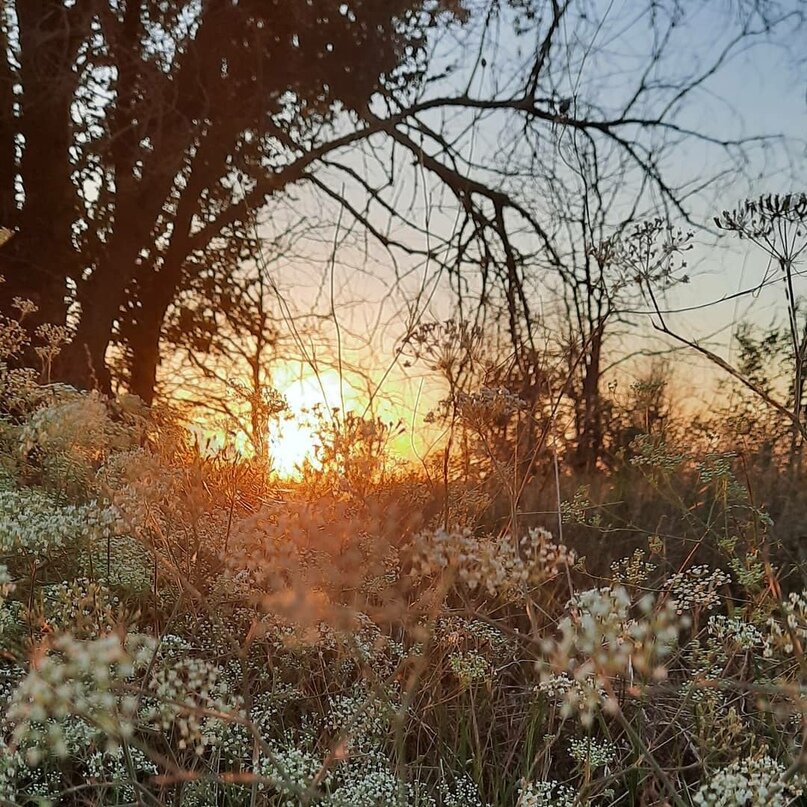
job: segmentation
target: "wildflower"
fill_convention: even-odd
[[[564,672],[559,673],[545,673],[543,679],[536,688],[536,692],[542,693],[561,703],[561,714],[565,716],[576,714],[590,716],[603,706],[608,696],[605,690],[594,674],[584,675],[574,679]]]
[[[328,807],[379,807],[383,805],[391,807],[416,807],[415,802],[411,795],[410,788],[398,778],[387,759],[379,754],[369,754],[364,756],[351,758],[339,770],[339,782],[324,803]]]
[[[647,582],[648,578],[656,570],[656,565],[645,561],[645,554],[643,550],[637,548],[630,557],[624,558],[611,564],[612,579],[616,582],[635,588]]]
[[[199,755],[204,753],[205,748],[216,743],[219,725],[226,722],[229,715],[241,717],[241,697],[233,693],[220,668],[211,662],[190,656],[169,659],[170,663],[159,664],[153,672],[148,689],[154,703],[142,716],[156,728],[166,731],[174,730],[177,734],[177,744],[180,749],[192,748]]]
[[[439,790],[443,807],[489,807],[482,799],[477,786],[473,780],[466,774],[455,778],[450,784],[442,779],[439,784]]]
[[[705,565],[696,565],[682,572],[678,572],[670,577],[665,586],[665,590],[676,604],[676,610],[678,614],[701,609],[708,610],[717,606],[721,600],[717,590],[731,581],[729,575],[721,570],[711,570]]]
[[[282,805],[293,807],[301,803],[300,795],[312,786],[322,767],[322,762],[317,755],[296,743],[291,736],[287,736],[284,743],[272,745],[272,756],[261,755],[256,771],[259,776],[269,780],[269,784],[263,783],[259,784],[259,790],[264,790],[268,787],[283,797]]]
[[[799,776],[791,780],[786,779],[785,767],[767,755],[756,759],[738,760],[717,771],[708,782],[701,785],[693,797],[693,803],[698,807],[786,807],[801,795],[804,784]]]
[[[714,615],[709,618],[707,629],[709,635],[719,640],[731,642],[744,650],[750,650],[763,644],[763,638],[761,632],[756,626],[744,620],[740,617],[728,617],[721,615]]]
[[[472,650],[465,652],[456,652],[449,655],[449,665],[452,671],[457,677],[463,687],[467,688],[474,682],[486,680],[490,674],[490,661],[477,652]]]
[[[69,546],[74,549],[89,542],[91,538],[102,535],[110,530],[115,518],[114,512],[93,502],[86,504],[68,504],[41,490],[26,488],[17,490],[0,490],[0,554],[8,556],[20,555],[44,559],[53,551]]]
[[[59,720],[71,715],[79,716],[91,721],[107,734],[111,741],[130,739],[134,730],[136,702],[133,698],[117,696],[122,685],[144,662],[152,646],[142,638],[136,642],[133,636],[127,649],[115,633],[89,641],[78,641],[67,633],[56,639],[13,691],[6,717],[14,727],[15,740],[30,743],[34,757],[39,755],[38,741],[45,743],[63,755],[67,753],[62,723],[52,723],[47,733],[40,727],[50,719]]]
[[[123,802],[136,802],[136,790],[131,778],[133,772],[143,777],[156,775],[158,771],[156,766],[140,749],[133,747],[125,749],[120,745],[113,749],[97,750],[91,753],[86,759],[83,766],[89,783],[102,783],[106,792],[113,794]]]
[[[768,632],[764,639],[764,649],[763,653],[766,658],[772,658],[777,650],[787,655],[793,655],[799,647],[803,647],[807,639],[807,590],[800,593],[793,591],[782,605],[783,619],[772,616],[767,621]]]
[[[548,673],[565,674],[581,686],[569,687],[564,703],[564,714],[570,714],[578,710],[584,725],[590,725],[596,708],[600,705],[611,708],[611,699],[600,699],[599,690],[611,691],[614,679],[623,679],[634,685],[638,676],[657,678],[665,676],[663,662],[677,644],[680,629],[688,620],[676,614],[674,604],[667,602],[657,605],[650,596],[643,596],[636,602],[632,601],[625,588],[617,586],[589,590],[576,594],[567,605],[567,613],[558,622],[559,638],[544,641],[545,661],[539,665],[544,683],[549,681]],[[579,691],[584,697],[576,697]]]
[[[37,312],[39,309],[37,305],[32,300],[18,296],[15,296],[12,301],[12,307],[16,309],[19,313],[19,318],[21,322],[25,317]]]
[[[432,578],[447,573],[453,573],[461,585],[473,592],[483,589],[491,597],[525,593],[528,588],[556,577],[576,561],[574,552],[561,544],[555,544],[549,532],[539,529],[530,530],[520,541],[518,551],[509,535],[475,535],[469,530],[450,532],[439,529],[432,532],[424,532],[415,536],[410,546],[412,565],[411,576],[416,580]]]
[[[491,424],[501,423],[508,420],[511,416],[525,408],[524,401],[508,390],[502,388],[494,389],[483,386],[478,392],[472,393],[458,392],[455,398],[455,406],[460,418],[471,427],[480,430],[487,428]]]
[[[576,793],[570,786],[554,781],[548,781],[528,782],[521,782],[519,797],[515,807],[576,807]]]
[[[349,748],[365,749],[378,744],[388,734],[390,721],[394,708],[393,704],[382,701],[376,694],[357,686],[352,692],[336,696],[330,699],[326,725],[329,730],[342,736],[347,742]]]
[[[587,769],[592,770],[602,767],[606,767],[617,758],[617,750],[611,741],[599,741],[590,737],[582,739],[571,739],[569,746],[570,756],[581,766]]]

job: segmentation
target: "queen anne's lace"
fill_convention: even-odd
[[[756,759],[738,760],[717,771],[709,781],[701,785],[693,797],[693,803],[698,807],[788,807],[801,795],[804,784],[799,777],[787,780],[784,767],[767,755]]]
[[[516,807],[576,807],[576,791],[567,785],[554,781],[539,781],[530,783],[522,782]]]
[[[503,596],[522,593],[531,587],[556,577],[575,563],[575,553],[564,545],[555,543],[547,530],[532,529],[521,540],[518,550],[509,535],[477,535],[469,530],[450,532],[439,529],[415,536],[410,547],[413,579],[418,580],[435,578],[445,575],[454,575],[461,585],[472,592],[483,591],[492,596]]]

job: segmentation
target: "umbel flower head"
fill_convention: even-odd
[[[698,807],[786,807],[802,794],[804,785],[803,777],[787,778],[784,766],[770,757],[766,755],[754,759],[738,760],[717,771],[709,781],[701,785],[693,798],[693,803]]]

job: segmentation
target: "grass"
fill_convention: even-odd
[[[699,449],[690,425],[642,434],[596,473],[573,473],[561,456],[556,479],[551,457],[520,465],[507,419],[524,416],[514,396],[489,391],[446,410],[457,433],[453,456],[430,474],[390,466],[374,423],[349,420],[349,440],[334,427],[323,465],[297,481],[275,480],[262,462],[226,451],[203,453],[179,425],[124,398],[114,401],[38,381],[3,364],[0,432],[0,690],[3,696],[0,796],[3,804],[124,805],[292,805],[449,807],[571,805],[781,805],[801,803],[807,603],[803,573],[765,504],[768,491],[795,490],[802,484],[801,465],[782,460],[762,471],[755,451]]]

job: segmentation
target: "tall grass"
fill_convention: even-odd
[[[422,473],[385,463],[384,425],[353,416],[324,436],[323,463],[296,482],[273,480],[263,458],[245,458],[229,447],[210,453],[170,418],[126,396],[111,400],[58,385],[13,364],[25,341],[19,321],[4,320],[0,374],[0,689],[3,695],[0,795],[3,804],[432,806],[653,805],[784,805],[802,800],[807,604],[802,567],[775,541],[776,524],[764,502],[775,484],[802,484],[793,465],[770,463],[766,475],[755,475],[756,454],[708,448],[670,428],[639,433],[609,467],[586,477],[570,472],[561,454],[538,451],[526,466],[512,440],[525,420],[545,417],[506,390],[453,391],[444,411],[457,438],[435,467]],[[44,354],[45,377],[60,344],[54,342]]]

